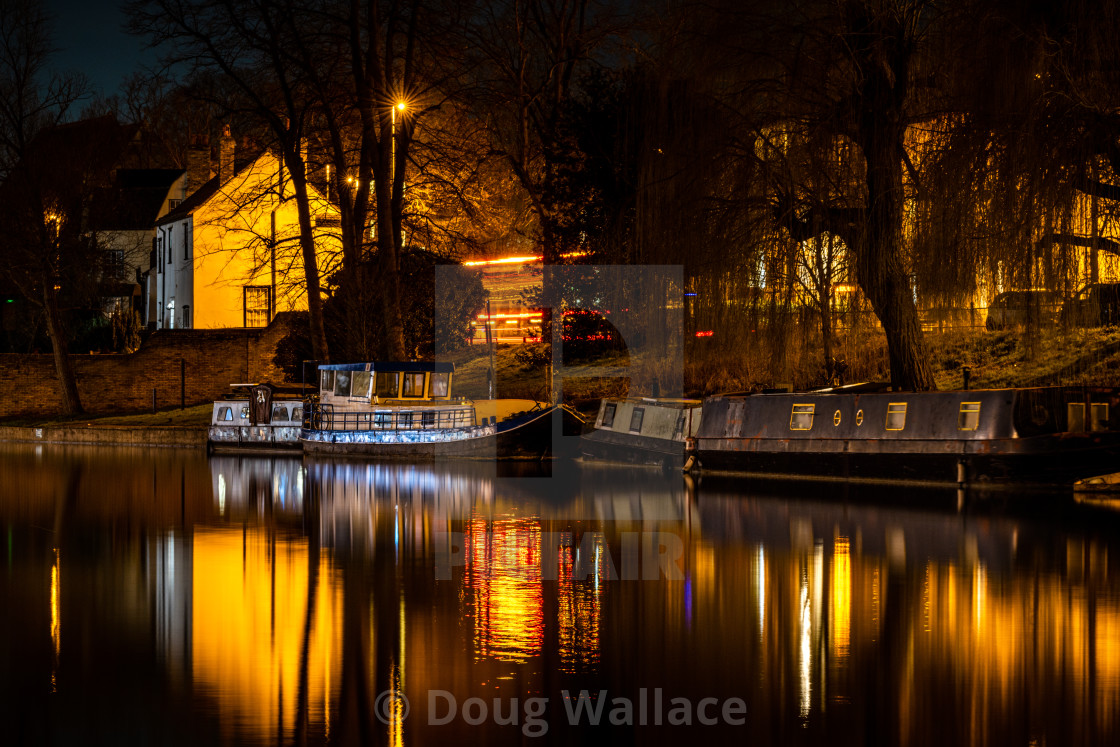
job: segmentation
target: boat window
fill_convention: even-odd
[[[905,427],[907,408],[907,403],[889,403],[887,410],[885,429],[889,431],[902,431]]]
[[[374,424],[376,428],[385,429],[392,427],[392,414],[388,412],[376,412],[374,415]]]
[[[397,428],[406,429],[412,428],[413,414],[412,412],[397,412]]]
[[[609,403],[605,405],[602,421],[602,427],[607,428],[612,428],[617,406],[613,403]]]
[[[979,423],[979,415],[981,406],[981,402],[962,402],[960,406],[958,421],[958,430],[977,430]]]
[[[371,373],[367,371],[360,371],[353,374],[351,389],[351,396],[354,397],[368,398],[370,395]]]
[[[1067,403],[1067,431],[1072,432],[1081,432],[1085,431],[1085,407],[1084,403]]]
[[[791,411],[790,430],[811,430],[815,412],[815,404],[794,404]]]
[[[436,420],[436,413],[433,411],[423,411],[421,422],[423,428],[431,428],[435,426]]]
[[[399,390],[399,372],[376,372],[376,395],[379,397],[394,398],[398,396]]]
[[[334,370],[320,370],[321,378],[321,385],[320,387],[322,391],[327,392],[333,391],[334,385]]]
[[[233,418],[232,408],[228,406],[224,406],[219,409],[218,418],[216,419],[220,422],[226,422],[231,421],[235,418]]]
[[[334,394],[337,396],[350,396],[351,376],[350,372],[342,371],[338,371],[335,378]]]
[[[634,408],[632,414],[629,431],[634,432],[640,432],[641,430],[644,417],[644,408]]]
[[[424,373],[405,373],[404,377],[402,395],[404,397],[423,397],[424,393]]]
[[[1108,403],[1091,403],[1091,431],[1100,431],[1107,430],[1108,426]]]
[[[448,396],[450,373],[432,373],[430,377],[430,397],[444,397]]]
[[[271,418],[272,421],[285,421],[289,420],[288,411],[286,407],[277,405],[273,407]]]

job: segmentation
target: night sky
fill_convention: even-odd
[[[56,69],[81,71],[90,78],[95,92],[110,96],[117,93],[126,77],[143,66],[145,61],[153,64],[157,56],[150,50],[144,50],[146,42],[141,38],[131,36],[123,31],[124,19],[119,0],[43,0],[54,17],[55,45],[58,51],[54,61]]]

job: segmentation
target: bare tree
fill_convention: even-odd
[[[93,180],[103,164],[97,163],[98,148],[108,149],[109,143],[84,142],[59,134],[57,129],[85,94],[86,86],[81,76],[51,74],[48,68],[52,47],[49,17],[41,4],[32,0],[0,0],[0,172],[3,178],[0,223],[4,239],[0,245],[3,271],[28,300],[42,309],[52,347],[65,413],[72,416],[83,412],[75,373],[67,351],[69,337],[62,317],[66,300],[79,297],[79,287],[88,285],[92,240],[84,223]]]

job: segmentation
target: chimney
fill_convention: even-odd
[[[185,192],[185,196],[190,196],[213,177],[211,166],[211,154],[209,145],[204,135],[196,135],[191,137],[187,155],[187,174]]]
[[[229,124],[224,126],[220,144],[219,171],[220,183],[224,185],[233,177],[235,168],[235,158],[236,144],[231,134]]]

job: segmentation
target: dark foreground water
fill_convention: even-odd
[[[1069,506],[1070,496],[1000,496],[957,504],[957,494],[817,485],[794,489],[775,484],[686,480],[656,471],[557,466],[552,477],[499,478],[481,465],[408,466],[222,457],[163,451],[8,446],[0,452],[0,744],[678,744],[764,744],[1039,745],[1120,743],[1120,526],[1110,513]]]

